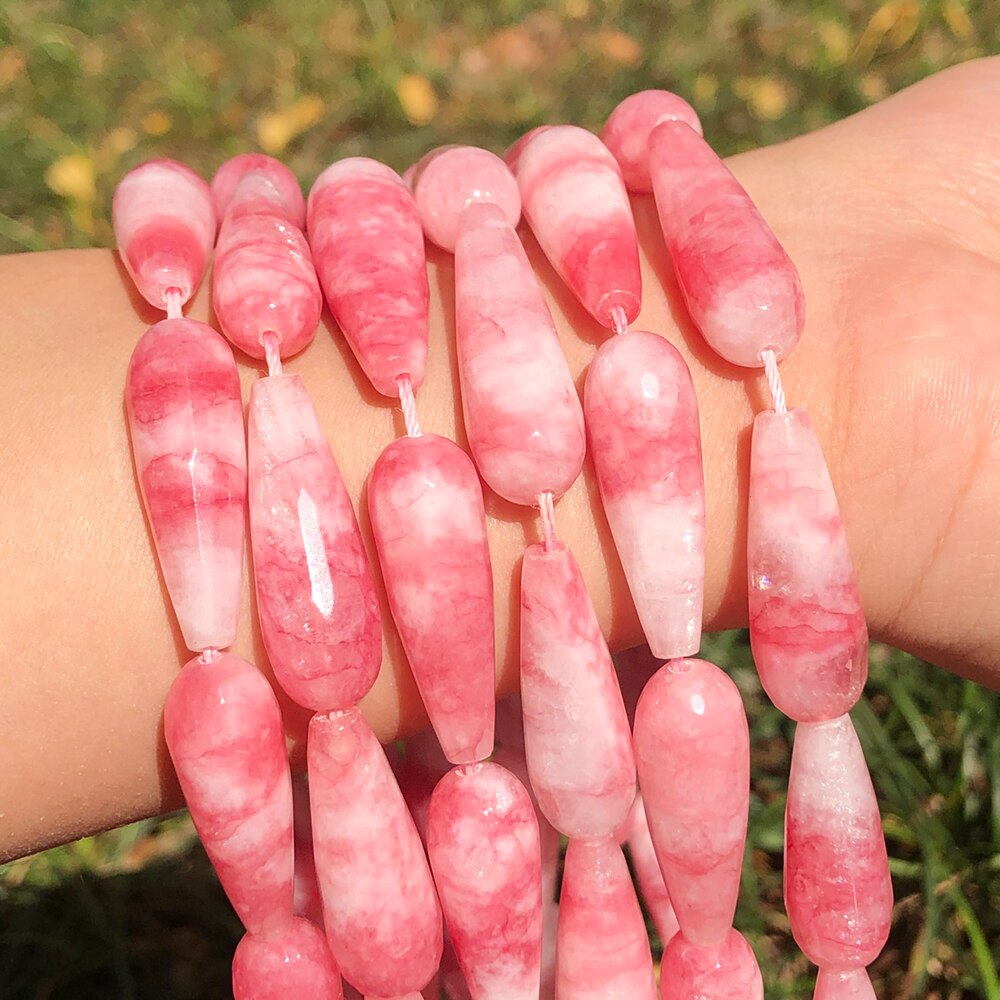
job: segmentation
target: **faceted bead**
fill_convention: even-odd
[[[343,991],[340,975],[322,931],[307,920],[293,916],[287,924],[267,936],[245,935],[238,945],[233,959],[232,978],[234,1000],[288,1000],[292,998],[314,998],[318,1000],[343,1000]]]
[[[253,665],[228,652],[211,661],[191,660],[173,682],[166,701],[164,717],[165,738],[184,796],[202,843],[236,912],[251,934],[262,934],[289,921],[292,911],[293,849],[293,805],[287,753],[280,709],[269,684]]]
[[[126,401],[136,473],[164,578],[187,646],[193,650],[227,647],[235,640],[242,582],[247,466],[240,384],[232,352],[223,338],[208,326],[188,319],[167,319],[150,328],[135,347],[127,374]]]
[[[368,507],[390,606],[417,685],[445,755],[455,764],[473,763],[493,753],[495,672],[493,586],[481,484],[471,460],[454,442],[436,435],[400,438],[385,449],[372,471],[368,491]]]
[[[428,820],[428,852],[450,938],[474,1000],[537,1000],[539,994],[542,929],[542,905],[539,831],[530,797],[518,779],[494,762],[455,768],[441,780],[432,796]]]
[[[625,819],[635,796],[635,768],[628,722],[610,656],[575,559],[560,542],[547,552],[541,543],[528,546],[523,559],[521,583],[521,694],[523,706],[526,756],[531,784],[542,812],[558,830],[569,837],[594,838],[610,836]]]
[[[556,993],[560,1000],[656,1000],[657,992],[646,928],[622,851],[611,837],[599,840],[570,840],[565,859],[559,911]]]
[[[408,374],[414,390],[420,387],[424,376],[428,341],[428,286],[423,233],[413,197],[399,176],[387,166],[367,158],[353,157],[336,162],[321,173],[311,189],[308,202],[308,229],[314,262],[331,312],[365,373],[377,391],[392,398],[398,394],[397,378]]]
[[[729,930],[723,941],[714,947],[704,948],[694,944],[679,932],[666,947],[661,964],[661,980],[662,1000],[763,1000],[763,984],[758,964],[751,948],[743,936],[737,930]]]
[[[266,179],[280,198],[280,203],[289,220],[300,230],[305,226],[305,201],[298,180],[293,172],[278,160],[264,154],[246,153],[230,158],[218,169],[212,179],[211,190],[217,218],[221,221],[226,214],[236,189],[248,174],[257,174]]]
[[[735,913],[747,829],[749,794],[749,733],[739,689],[721,669],[703,660],[685,659],[668,662],[647,684],[636,709],[634,740],[640,784],[653,843],[681,928],[689,941],[703,947],[716,947],[725,937]]]
[[[316,866],[323,898],[325,929],[334,954],[345,978],[361,991],[379,997],[394,997],[423,988],[435,973],[443,950],[441,913],[423,847],[382,748],[357,708],[345,712],[314,716],[310,723],[307,746]]]
[[[380,613],[369,563],[349,496],[306,389],[299,375],[282,374],[257,380],[252,386],[248,414],[250,478],[250,523],[258,615],[265,646],[277,680],[293,700],[317,711],[349,708],[369,691],[378,673],[382,651]]]
[[[516,504],[533,505],[543,490],[560,496],[576,481],[582,467],[586,444],[581,404],[547,306],[519,238],[502,212],[494,205],[473,205],[462,214],[455,258],[457,346],[463,408],[470,446],[480,473],[494,491]]]
[[[868,965],[876,958],[887,940],[892,912],[892,887],[877,801],[860,744],[848,715],[831,721],[799,724],[794,739],[785,822],[785,855],[784,878],[785,903],[795,941],[812,962],[833,972]]]
[[[804,297],[796,268],[743,188],[703,138],[684,121],[663,121],[650,132],[650,170],[661,227],[689,313],[710,346],[724,359],[736,365],[753,368],[762,367],[761,352],[771,349],[779,360],[789,354],[799,339],[804,321]]]
[[[688,103],[675,94],[662,90],[646,90],[631,95],[618,104],[609,117],[601,133],[601,139],[618,162],[627,189],[636,193],[652,193],[653,187],[649,171],[649,137],[652,130],[662,121],[675,120],[684,122],[701,136],[702,128],[698,115]]]
[[[700,646],[703,602],[705,526],[704,484],[697,403],[689,369],[678,351],[662,337],[649,332],[631,331],[603,343],[590,366],[585,386],[585,414],[593,460],[605,510],[646,638],[654,656],[663,659],[695,654]]]
[[[116,242],[123,262],[140,293],[155,308],[166,309],[166,291],[176,288],[183,303],[191,298],[202,280],[215,237],[216,221],[210,189],[203,179],[183,164],[170,160],[152,160],[130,171],[118,184],[113,198],[112,215]]]
[[[819,969],[813,1000],[877,1000],[876,995],[867,972],[866,968],[855,968],[845,971],[832,971]]]
[[[859,698],[867,677],[868,635],[843,522],[823,454],[804,409],[796,409],[786,413],[762,412],[755,417],[751,451],[748,521],[748,592],[751,643],[761,682],[773,702],[785,714],[799,721],[823,721],[845,714]]]
[[[629,819],[626,824],[626,834],[629,851],[642,899],[653,920],[664,947],[680,928],[656,857],[641,795],[637,795]]]
[[[641,302],[641,280],[636,232],[629,201],[617,161],[594,134],[577,126],[563,125],[544,129],[516,150],[516,174],[525,216],[552,266],[595,319],[607,328],[615,327],[614,310],[621,307],[629,323],[637,317]]]

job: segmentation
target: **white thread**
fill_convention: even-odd
[[[171,287],[164,292],[164,298],[166,311],[168,319],[174,319],[183,318],[183,313],[182,309],[184,301],[182,292],[179,288]]]
[[[774,351],[767,349],[761,352],[761,357],[772,400],[774,412],[781,414],[786,413],[787,409],[785,395]]]
[[[222,654],[218,649],[211,647],[207,647],[200,652],[198,659],[202,664],[210,664],[216,662],[220,659]]]
[[[396,378],[407,435],[411,437],[420,437],[422,433],[419,423],[411,380],[409,375],[404,373]]]
[[[265,331],[260,338],[260,342],[264,347],[268,368],[268,376],[282,375],[282,367],[278,335],[273,331]]]
[[[556,538],[554,514],[554,500],[552,491],[544,491],[538,495],[538,503],[542,519],[543,535],[543,544],[546,552],[552,551],[556,543]]]
[[[610,312],[614,330],[616,335],[625,335],[628,331],[628,323],[624,308],[620,305],[616,305],[612,307]]]

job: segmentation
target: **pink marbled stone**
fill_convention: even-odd
[[[307,777],[304,773],[292,777],[294,844],[293,909],[296,915],[303,917],[322,928],[322,907],[313,854],[310,808],[308,793]]]
[[[165,292],[177,289],[183,303],[191,298],[202,280],[215,235],[216,221],[210,189],[203,179],[183,164],[170,160],[151,160],[133,169],[119,182],[113,198],[112,215],[115,238],[123,262],[141,295],[157,309],[166,309]]]
[[[585,388],[585,415],[591,450],[604,507],[646,638],[654,655],[662,659],[695,654],[701,642],[705,553],[705,514],[704,483],[697,402],[689,370],[679,352],[661,336],[643,331],[630,331],[603,344],[589,367]]]
[[[758,964],[750,946],[739,932],[731,929],[722,942],[713,948],[700,948],[678,933],[666,947],[661,964],[660,979],[662,1000],[763,1000],[764,995],[762,979]]]
[[[610,837],[601,840],[587,841],[571,839],[565,857],[559,912],[556,989],[559,1000],[656,1000],[657,993],[646,927],[622,851],[614,839]]]
[[[307,1000],[342,1000],[343,993],[340,975],[322,931],[307,920],[297,917],[268,936],[245,935],[238,945],[233,959],[232,978],[234,1000]]]
[[[744,189],[701,136],[683,121],[664,121],[650,132],[650,169],[661,227],[689,313],[710,346],[725,360],[744,367],[762,367],[761,352],[770,348],[779,360],[789,354],[797,342],[804,324],[804,298],[797,269]]]
[[[345,712],[317,715],[310,722],[307,747],[312,813],[314,854],[323,900],[325,929],[334,954],[345,978],[361,991],[379,997],[393,997],[424,988],[437,969],[442,953],[441,912],[421,842],[384,752],[357,708]]]
[[[587,310],[604,326],[614,328],[613,309],[620,306],[630,324],[638,315],[642,293],[636,230],[621,172],[613,156],[594,134],[577,126],[563,125],[538,130],[528,142],[519,143],[512,157],[525,217],[551,264]]]
[[[164,735],[184,796],[202,843],[237,914],[252,934],[263,934],[290,920],[292,912],[293,851],[293,803],[283,724],[278,703],[265,677],[251,664],[228,652],[209,663],[196,658],[188,663],[170,687],[164,710]]]
[[[550,552],[541,543],[528,546],[523,559],[521,581],[521,684],[526,756],[531,785],[542,812],[558,830],[569,837],[594,838],[610,836],[625,819],[634,799],[636,773],[628,722],[610,655],[576,562],[563,544],[557,542]]]
[[[298,180],[293,172],[284,164],[268,155],[256,153],[244,153],[231,158],[221,165],[211,180],[211,191],[217,219],[222,220],[226,214],[235,191],[247,174],[259,174],[268,181],[280,198],[282,206],[291,222],[301,230],[305,224],[305,201]]]
[[[831,721],[799,724],[794,739],[785,822],[784,890],[786,906],[794,938],[809,960],[831,972],[866,966],[876,958],[887,940],[892,914],[892,888],[878,806],[862,750],[848,715]]]
[[[680,928],[656,857],[641,795],[637,795],[626,826],[626,837],[641,896],[656,926],[661,941],[665,946]]]
[[[382,649],[380,614],[371,571],[349,496],[303,382],[299,376],[284,374],[260,379],[252,385],[248,416],[251,539],[258,612],[263,638],[277,680],[296,702],[317,710],[348,709],[369,691],[379,671]]]
[[[247,464],[240,385],[232,351],[221,336],[206,325],[187,319],[172,319],[157,323],[142,336],[131,357],[126,384],[126,403],[136,473],[162,571],[186,644],[193,650],[227,647],[235,640],[242,584]]]
[[[876,995],[867,972],[866,968],[856,968],[846,971],[831,971],[819,969],[813,1000],[877,1000]]]
[[[618,104],[609,117],[601,133],[601,139],[618,162],[627,189],[636,193],[652,193],[653,186],[649,170],[649,137],[654,127],[663,121],[675,120],[684,122],[701,136],[702,128],[698,115],[688,103],[676,94],[662,90],[645,90],[631,95]]]
[[[703,660],[683,659],[669,662],[648,682],[636,709],[634,740],[640,786],[653,843],[681,929],[692,943],[705,947],[717,946],[727,934],[735,912],[747,829],[749,796],[749,732],[739,689],[721,669]]]
[[[407,373],[415,390],[422,384],[428,348],[428,290],[423,233],[412,195],[395,171],[371,159],[355,157],[336,162],[321,173],[310,191],[308,202],[308,231],[314,261],[330,310],[375,390],[392,398],[398,394],[397,378]]]
[[[558,497],[570,487],[581,471],[586,446],[582,408],[548,309],[522,245],[506,217],[494,205],[473,205],[462,214],[455,258],[458,358],[465,424],[473,456],[483,478],[494,491],[516,504],[534,505],[540,492],[550,490]]]
[[[762,684],[773,702],[785,714],[798,721],[822,721],[843,715],[857,702],[866,681],[868,665],[868,634],[842,518],[823,454],[806,412],[798,408],[787,413],[763,412],[755,417],[751,451],[747,546],[749,618],[752,649]]]
[[[412,670],[431,721],[447,758],[457,765],[488,758],[493,751],[495,670],[493,584],[481,484],[471,460],[454,442],[435,434],[397,439],[384,450],[372,471],[368,492],[368,507],[390,607]]]
[[[530,796],[514,775],[495,763],[483,763],[454,769],[441,780],[432,796],[428,819],[428,853],[450,937],[474,1000],[538,1000],[542,937],[542,908],[539,830]]]

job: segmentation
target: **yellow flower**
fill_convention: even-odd
[[[413,125],[426,125],[433,119],[438,107],[438,100],[430,81],[422,74],[405,74],[400,79],[396,87],[396,93],[404,114]]]
[[[286,107],[263,115],[259,118],[256,129],[258,141],[262,149],[269,154],[276,155],[282,152],[292,140],[309,129],[321,119],[324,109],[323,100],[317,95],[305,95]]]
[[[61,157],[50,164],[45,173],[44,178],[46,185],[55,193],[77,203],[88,204],[94,201],[96,194],[94,162],[89,155],[82,153],[75,153]]]

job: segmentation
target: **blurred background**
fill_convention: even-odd
[[[332,159],[363,153],[401,169],[441,142],[476,143],[499,151],[535,124],[564,121],[597,128],[618,100],[638,89],[661,86],[684,94],[702,116],[706,134],[724,154],[773,142],[836,120],[950,64],[1000,51],[1000,1],[689,0],[685,2],[566,0],[554,3],[361,0],[188,3],[165,0],[5,0],[0,6],[0,252],[112,245],[108,209],[114,184],[128,168],[154,155],[180,158],[208,177],[227,156],[260,149],[287,161],[307,186]],[[1000,698],[885,647],[873,646],[869,697],[854,713],[880,798],[897,898],[892,937],[871,973],[880,998],[1000,998]],[[229,960],[240,931],[183,814],[131,826],[0,867],[0,998],[217,998],[229,995]],[[812,971],[793,945],[781,901],[781,840],[791,727],[763,698],[742,632],[712,638],[707,654],[728,665],[747,699],[754,749],[750,836],[737,924],[756,949],[771,998],[811,996]]]

